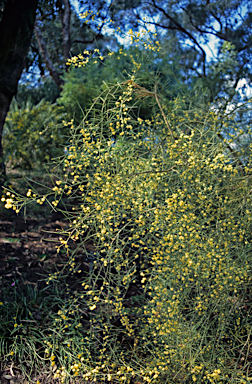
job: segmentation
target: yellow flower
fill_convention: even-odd
[[[11,199],[6,199],[6,201],[5,208],[9,209],[13,207],[12,206],[13,200]]]

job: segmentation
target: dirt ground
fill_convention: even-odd
[[[15,284],[19,281],[23,280],[23,284],[36,284],[39,279],[41,279],[41,274],[47,273],[51,269],[53,265],[58,263],[59,257],[55,248],[59,244],[58,237],[56,230],[61,229],[67,226],[66,222],[52,219],[48,222],[34,218],[25,221],[23,217],[17,216],[14,221],[0,220],[0,279],[5,282],[9,282],[9,284]]]

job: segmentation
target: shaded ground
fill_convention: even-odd
[[[52,215],[48,220],[44,219],[30,218],[25,221],[23,217],[11,215],[7,217],[0,217],[0,302],[2,301],[3,291],[12,287],[18,288],[18,291],[25,291],[29,285],[41,289],[45,284],[43,278],[56,269],[61,267],[66,256],[57,253],[55,247],[59,244],[57,230],[66,228],[68,224],[63,217]],[[16,366],[12,363],[7,364],[2,360],[0,355],[0,384],[18,384],[39,383],[44,384],[61,382],[57,379],[52,379],[53,373],[49,366],[48,371],[44,370],[41,373],[35,372],[31,375],[32,380],[27,381],[22,374],[20,367]],[[38,320],[43,316],[40,312],[40,310],[35,308],[33,314]],[[77,379],[73,382],[76,384],[84,382]],[[92,243],[86,246],[92,250]]]
[[[15,221],[0,220],[0,275],[1,280],[10,284],[16,284],[24,280],[23,284],[36,284],[41,277],[41,273],[43,274],[53,267],[53,265],[58,263],[59,257],[54,246],[59,245],[58,236],[55,229],[61,229],[67,226],[65,222],[57,220],[46,223],[37,219],[26,219],[26,223],[22,217],[17,217]]]

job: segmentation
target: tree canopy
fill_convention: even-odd
[[[252,41],[251,25],[252,21],[252,3],[245,0],[234,0],[230,1],[222,0],[191,0],[175,1],[151,0],[147,1],[135,0],[128,1],[120,0],[114,0],[109,5],[103,0],[92,2],[83,0],[79,2],[85,11],[89,10],[93,14],[100,12],[101,18],[112,18],[122,34],[129,28],[137,29],[147,21],[149,26],[153,28],[158,34],[158,38],[169,53],[171,60],[179,58],[180,63],[184,70],[186,79],[198,78],[205,79],[212,92],[216,95],[221,91],[224,81],[219,81],[212,69],[213,61],[218,62],[222,54],[222,47],[225,42],[232,44],[236,53],[236,64],[232,70],[233,89],[235,89],[240,79],[245,78],[250,84],[252,79],[251,65]],[[207,45],[211,42],[216,45],[215,59],[207,60]]]

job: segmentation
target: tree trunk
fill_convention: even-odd
[[[48,53],[45,41],[43,38],[42,33],[40,29],[37,20],[35,23],[35,34],[43,60],[53,79],[60,90],[62,90],[62,86],[64,83],[56,69]]]
[[[5,120],[12,98],[16,95],[18,83],[25,65],[25,60],[28,52],[33,32],[36,14],[36,10],[38,5],[38,0],[7,0],[5,6],[0,23],[0,108],[0,189],[6,179],[6,175],[3,155],[2,138],[3,128]]]
[[[71,13],[71,9],[70,5],[69,0],[64,0],[64,12],[62,26],[63,41],[64,57],[65,60],[66,62],[69,57],[71,45],[70,36],[70,23]]]

